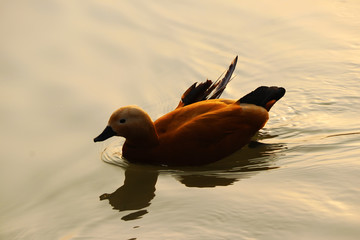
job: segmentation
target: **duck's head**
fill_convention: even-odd
[[[136,106],[128,106],[117,109],[111,116],[106,127],[102,133],[98,137],[94,138],[94,142],[103,141],[113,136],[120,136],[124,137],[128,140],[140,143],[144,141],[148,141],[149,138],[153,138],[156,134],[153,122],[147,113],[140,108]]]

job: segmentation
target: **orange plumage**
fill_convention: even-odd
[[[252,136],[265,125],[268,119],[268,112],[275,102],[285,94],[285,89],[276,87],[260,87],[239,100],[215,99],[219,97],[229,81],[236,65],[236,57],[222,80],[213,83],[209,80],[199,85],[193,84],[184,94],[177,108],[161,117],[154,122],[143,110],[135,106],[122,107],[113,113],[104,131],[94,141],[102,141],[112,136],[122,136],[126,138],[123,148],[123,157],[131,162],[140,162],[153,164],[174,165],[198,165],[210,163],[221,159],[233,153],[250,142]]]

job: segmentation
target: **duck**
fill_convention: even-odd
[[[110,116],[107,126],[100,135],[94,138],[94,142],[100,142],[114,136],[124,137],[125,141],[122,147],[122,157],[130,163],[138,163],[171,166],[186,166],[203,165],[215,162],[224,158],[239,150],[250,142],[253,136],[265,125],[269,118],[268,113],[274,104],[284,96],[286,91],[283,87],[269,86],[260,86],[253,91],[238,99],[225,99],[219,98],[229,82],[236,66],[238,59],[237,55],[227,70],[223,78],[215,81],[209,80],[191,85],[183,94],[176,108],[154,121],[150,117],[143,109],[134,105],[121,107]]]

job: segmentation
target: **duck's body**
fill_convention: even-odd
[[[231,154],[250,142],[253,135],[264,126],[268,119],[268,111],[276,101],[282,97],[286,91],[282,88],[272,87],[260,87],[239,100],[218,99],[202,100],[205,91],[208,91],[209,86],[199,90],[202,85],[196,86],[191,86],[184,94],[177,108],[161,117],[154,122],[142,109],[134,106],[123,107],[114,112],[109,121],[107,128],[93,141],[101,141],[115,135],[127,138],[122,148],[123,157],[132,162],[138,162],[169,165],[198,165],[210,163],[221,159]],[[236,58],[224,78],[220,83],[222,90],[216,93],[218,98],[229,80],[236,63]],[[225,84],[222,82],[227,78]],[[210,94],[206,93],[205,98]]]
[[[142,162],[149,162],[157,164],[176,165],[200,165],[218,160],[234,152],[247,144],[255,133],[264,126],[268,118],[268,112],[263,108],[247,104],[239,104],[235,103],[229,104],[216,100],[206,101],[195,103],[173,111],[163,116],[155,121],[154,125],[158,138],[158,142],[149,146],[140,146],[130,141],[126,141],[123,147],[123,156],[131,161]]]

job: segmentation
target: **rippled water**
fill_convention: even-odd
[[[360,220],[359,156],[360,152],[360,96],[360,4],[357,0],[301,1],[183,1],[179,2],[113,1],[16,1],[2,1],[0,9],[0,58],[1,160],[0,239],[328,239],[358,239]],[[217,78],[237,54],[239,59],[235,78],[222,96],[236,99],[261,85],[277,85],[287,88],[287,94],[271,110],[269,122],[256,138],[263,144],[253,144],[227,159],[204,167],[171,168],[129,164],[120,159],[121,138],[115,138],[99,145],[91,141],[103,128],[112,111],[120,106],[138,104],[155,119],[175,107],[183,91],[194,82]]]

